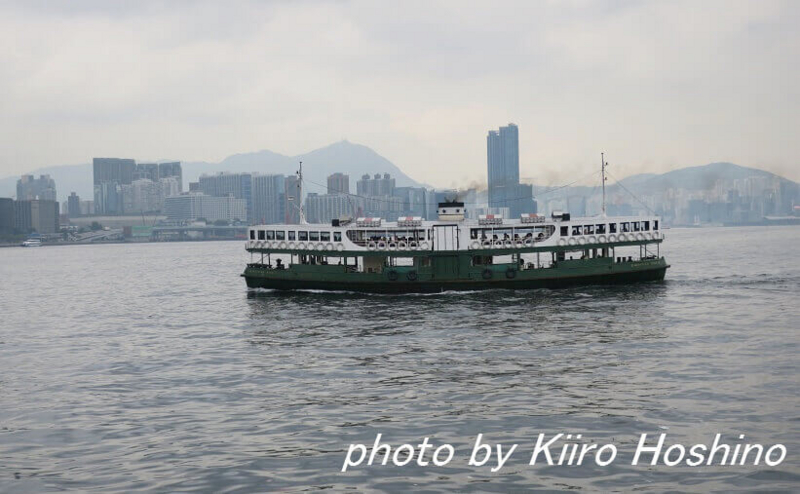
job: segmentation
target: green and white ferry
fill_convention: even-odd
[[[653,282],[663,280],[669,266],[659,250],[664,237],[659,216],[613,217],[601,216],[573,218],[567,213],[555,212],[549,217],[537,214],[523,214],[518,218],[508,219],[495,215],[483,215],[474,219],[466,219],[464,202],[451,201],[438,204],[438,220],[426,221],[419,217],[401,217],[393,221],[372,217],[332,220],[330,224],[307,224],[301,220],[301,224],[267,224],[249,227],[246,249],[253,257],[242,275],[249,288],[284,290],[324,290],[391,293],[439,292],[457,290],[560,288],[578,285]]]

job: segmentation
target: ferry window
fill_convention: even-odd
[[[617,224],[613,223],[612,223],[610,224],[609,225],[609,233],[616,233],[617,231]]]
[[[259,230],[258,233],[258,239],[261,240],[265,240],[265,231],[263,230]]]
[[[320,232],[320,240],[323,241],[330,241],[330,232]]]
[[[319,241],[319,232],[309,232],[309,240],[312,241]]]
[[[470,238],[473,239],[473,240],[478,238],[478,230],[476,229],[471,229],[470,232]]]
[[[622,222],[624,223],[621,223],[621,231],[624,233],[630,232],[630,223],[626,222]]]
[[[606,225],[604,224],[600,224],[596,225],[596,233],[599,234],[605,234],[606,232]]]
[[[273,231],[266,231],[266,239],[269,240],[274,240],[275,238],[275,232]]]
[[[333,238],[335,242],[341,242],[342,238],[341,232],[337,232],[339,231],[333,233]]]
[[[307,241],[308,239],[308,232],[306,231],[300,231],[298,232],[299,240],[302,241]]]
[[[249,237],[251,240],[255,240],[255,230],[250,230],[249,233]]]
[[[658,230],[659,228],[659,222],[658,220],[654,220],[653,230]]]
[[[584,228],[584,233],[588,235],[590,234],[594,234],[594,225],[585,225]]]
[[[579,226],[573,226],[572,233],[572,235],[580,235],[582,234],[582,230],[581,226],[577,225]]]
[[[566,226],[561,226],[560,231],[560,236],[568,236],[568,227]]]
[[[296,239],[296,236],[295,231],[289,231],[288,234],[288,240],[292,241]]]
[[[636,232],[640,231],[640,222],[634,222],[632,223],[633,231]]]
[[[643,226],[643,230],[645,231],[649,231],[650,227],[649,229],[650,222],[649,221],[646,221],[642,222]]]
[[[276,231],[276,240],[285,240],[285,231]]]

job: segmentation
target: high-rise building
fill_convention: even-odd
[[[252,185],[252,175],[248,173],[221,173],[213,175],[202,175],[199,179],[199,186],[202,193],[209,196],[220,197],[232,196],[237,199],[244,199],[247,205],[246,217],[240,219],[249,221],[253,216]]]
[[[166,198],[164,204],[164,212],[169,221],[192,221],[203,218],[210,222],[221,220],[231,221],[242,220],[246,214],[246,200],[235,198],[231,195],[223,197],[214,197],[199,193],[188,193]]]
[[[17,200],[33,200],[37,199],[51,201],[57,200],[56,187],[54,180],[48,175],[40,175],[39,179],[31,175],[22,175],[17,182]]]
[[[15,227],[14,200],[11,198],[0,198],[0,234],[10,234],[14,232]]]
[[[327,223],[334,219],[345,217],[353,217],[358,214],[359,208],[363,209],[365,199],[344,194],[337,193],[331,194],[323,194],[309,193],[306,199],[306,215],[309,222],[314,223]]]
[[[347,174],[339,173],[337,172],[327,177],[327,194],[350,194],[349,180],[349,176]]]
[[[137,163],[135,167],[133,178],[134,181],[137,180],[145,179],[153,181],[159,181],[159,165],[156,163]]]
[[[22,233],[36,232],[41,234],[58,232],[60,228],[59,217],[59,205],[57,201],[41,200],[25,200],[21,201],[15,201],[14,205],[15,213],[15,229]]]
[[[536,212],[532,208],[534,203],[531,186],[520,184],[519,177],[519,134],[518,127],[511,123],[505,127],[500,127],[498,131],[489,131],[487,137],[488,204],[488,208],[499,207],[508,207],[513,217],[525,212]]]
[[[67,213],[70,218],[73,218],[81,216],[80,198],[75,192],[71,192],[70,196],[68,197],[67,204]]]
[[[380,174],[375,174],[373,178],[366,174],[357,182],[357,195],[364,196],[392,196],[395,186],[395,179],[391,178],[389,174],[385,173],[382,177]]]
[[[97,214],[121,214],[123,210],[121,198],[121,186],[130,184],[134,179],[134,175],[136,171],[136,165],[134,159],[104,158],[93,158],[94,198]]]
[[[159,179],[162,179],[172,177],[176,179],[178,186],[178,191],[179,193],[183,192],[183,185],[182,168],[180,162],[166,162],[158,164],[159,170]]]
[[[252,188],[253,216],[251,223],[265,224],[284,223],[285,209],[286,178],[282,175],[263,175],[255,174],[252,178]]]
[[[136,168],[135,159],[106,158],[93,158],[93,164],[94,186],[108,182],[115,182],[121,185],[125,184],[129,184],[133,181]]]

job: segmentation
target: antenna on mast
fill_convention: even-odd
[[[299,169],[296,173],[298,178],[298,196],[299,222],[301,224],[307,224],[304,213],[303,209],[302,196],[302,185],[303,181],[302,170],[302,160],[299,163]]]
[[[605,217],[606,215],[606,200],[605,185],[606,179],[605,170],[606,164],[604,160],[604,154],[605,153],[601,152],[601,170],[602,192],[602,216]]]

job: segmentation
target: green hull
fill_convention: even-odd
[[[374,293],[435,293],[445,291],[463,291],[493,289],[516,289],[563,288],[571,286],[625,284],[663,280],[668,266],[663,258],[617,263],[608,258],[560,261],[555,267],[519,270],[514,264],[471,266],[469,255],[432,256],[430,266],[409,266],[387,267],[380,273],[348,272],[344,266],[330,265],[293,265],[289,268],[280,270],[250,264],[243,274],[249,288],[258,288],[282,290],[313,290],[350,291]]]

